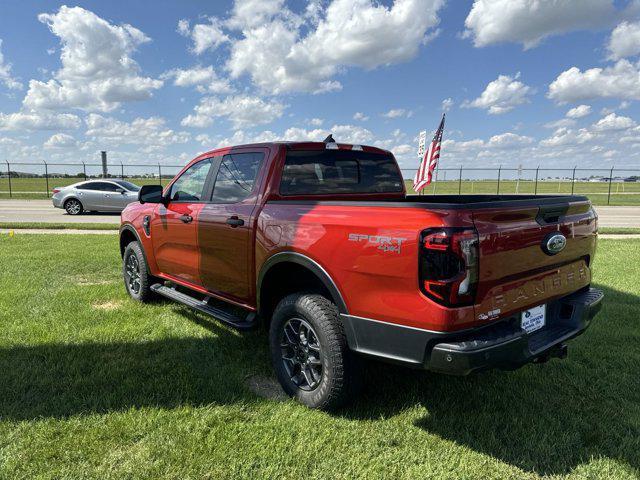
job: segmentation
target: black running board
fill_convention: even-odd
[[[198,299],[179,291],[174,288],[157,283],[151,286],[152,291],[167,298],[183,304],[203,313],[207,314],[231,326],[240,330],[248,330],[254,328],[257,324],[255,312],[242,311],[243,315],[239,315],[210,305],[208,301],[208,297],[203,300]]]

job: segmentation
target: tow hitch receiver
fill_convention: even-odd
[[[568,346],[565,344],[560,344],[553,348],[549,351],[534,360],[534,363],[545,363],[552,358],[566,359],[568,351]]]

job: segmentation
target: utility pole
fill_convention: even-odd
[[[107,152],[105,151],[101,151],[102,166],[103,178],[107,178],[108,177],[107,158]]]

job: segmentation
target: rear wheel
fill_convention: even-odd
[[[126,246],[123,257],[123,277],[127,293],[135,300],[145,303],[153,299],[153,293],[150,288],[153,282],[153,278],[148,272],[147,264],[141,248],[137,241],[133,241]]]
[[[65,202],[64,207],[64,208],[69,215],[78,215],[82,213],[83,211],[83,207],[80,201],[76,199],[70,199]]]
[[[272,361],[277,377],[286,393],[309,407],[326,410],[333,409],[342,405],[356,393],[360,384],[360,377],[357,359],[348,347],[343,327],[340,321],[337,307],[323,296],[316,294],[294,294],[286,297],[276,307],[270,327],[270,345]]]

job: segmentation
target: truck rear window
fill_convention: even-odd
[[[403,192],[403,181],[394,159],[389,155],[348,150],[320,150],[318,151],[291,151],[287,153],[280,186],[280,193],[284,195],[298,195],[360,193],[376,193]]]

